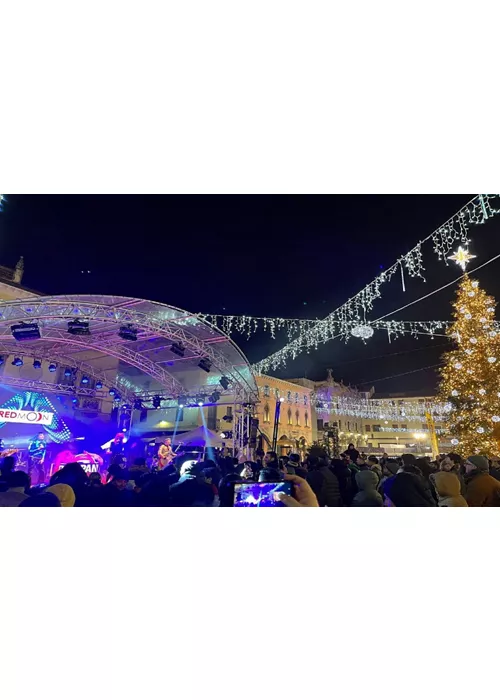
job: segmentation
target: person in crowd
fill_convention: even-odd
[[[294,473],[304,479],[306,479],[307,475],[307,470],[301,466],[300,455],[297,453],[290,453],[287,465],[287,470],[290,475]]]
[[[19,504],[19,507],[61,507],[61,503],[55,494],[45,491],[39,492],[34,495],[30,496],[24,500]]]
[[[51,493],[55,495],[58,499],[62,507],[74,507],[76,498],[75,493],[71,486],[63,483],[57,483],[45,489],[45,493]]]
[[[380,460],[380,466],[382,467],[389,458],[389,457],[388,453],[384,452]]]
[[[201,464],[198,463],[190,464],[189,463],[181,468],[181,474],[179,480],[170,487],[170,493],[171,505],[176,507],[213,506],[214,502],[214,493],[211,487],[205,481],[203,477]]]
[[[345,459],[332,459],[331,461],[330,468],[338,480],[342,504],[345,506],[350,506],[356,491],[356,487],[353,483],[355,476]]]
[[[341,499],[339,483],[337,478],[328,465],[328,459],[326,453],[315,456],[309,456],[307,460],[308,470],[307,481],[315,494],[320,506],[336,507],[341,505]]]
[[[9,475],[13,473],[15,468],[15,460],[14,456],[10,455],[3,458],[1,467],[0,468],[0,478],[7,483]]]
[[[461,495],[464,496],[466,492],[466,485],[464,475],[465,470],[464,467],[464,461],[462,457],[456,453],[450,452],[442,457],[439,464],[439,470],[451,472],[455,474],[459,480],[461,485]]]
[[[281,492],[276,495],[284,505],[288,507],[318,507],[319,505],[318,501],[314,492],[307,481],[296,475],[285,475],[284,480],[293,482],[293,497]]]
[[[115,469],[111,480],[101,489],[99,489],[97,498],[94,504],[101,507],[130,507],[135,505],[135,495],[133,489],[128,489],[129,476],[127,470],[123,469],[119,471]]]
[[[272,451],[268,451],[265,455],[264,460],[264,467],[260,470],[258,481],[261,482],[270,482],[281,481],[283,477],[283,473],[280,468],[276,452]]]
[[[377,473],[373,470],[364,470],[356,473],[356,480],[358,491],[352,501],[352,506],[383,506],[383,498],[377,490],[379,479]]]
[[[368,464],[367,458],[365,458],[361,455],[359,455],[355,463],[356,466],[358,471],[367,470],[371,469],[370,468]]]
[[[383,488],[384,484],[387,480],[393,476],[395,476],[399,469],[399,465],[397,460],[388,458],[385,461],[382,467],[382,477],[380,481],[378,486],[378,490],[382,497],[384,493]]]
[[[456,474],[451,471],[438,471],[430,476],[431,481],[434,485],[438,500],[438,507],[468,507],[467,500],[460,494],[460,482]]]
[[[379,483],[382,478],[382,470],[380,466],[379,461],[377,457],[373,455],[368,457],[367,463],[369,468],[372,472],[376,474]]]
[[[491,458],[489,462],[490,466],[490,475],[492,476],[499,481],[500,481],[500,457],[496,456],[495,456]]]
[[[466,500],[470,507],[500,507],[500,482],[489,473],[489,466],[488,459],[481,455],[474,455],[467,458],[465,462]]]
[[[218,486],[220,506],[225,507],[232,507],[234,500],[234,484],[242,480],[240,476],[235,470],[226,474],[220,481]]]
[[[351,461],[351,462],[356,463],[356,461],[360,455],[359,451],[356,449],[353,443],[350,443],[347,448],[346,453],[349,457]]]
[[[89,488],[94,489],[98,489],[102,487],[103,486],[101,474],[98,472],[93,472],[88,475],[88,484]]]
[[[7,490],[4,492],[0,492],[0,507],[15,507],[19,506],[21,502],[25,500],[28,496],[26,492],[30,486],[30,476],[26,473],[22,471],[13,471],[7,475]]]
[[[63,483],[72,487],[76,499],[75,506],[80,507],[94,504],[88,501],[89,492],[88,485],[88,476],[82,466],[76,462],[70,462],[61,469],[53,474],[50,480],[50,486],[54,485],[58,483]]]
[[[384,484],[384,506],[409,507],[425,507],[436,506],[435,502],[430,494],[430,490],[423,485],[422,477],[407,471],[402,471],[391,477]]]
[[[403,453],[401,456],[402,467],[404,468],[406,467],[415,466],[416,462],[416,458],[413,454],[409,453]]]

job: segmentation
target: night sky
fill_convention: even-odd
[[[390,196],[366,195],[335,196],[288,195],[284,196],[102,196],[10,195],[0,218],[0,264],[11,266],[24,254],[25,268],[24,286],[45,293],[107,293],[152,299],[196,312],[311,318],[326,316],[417,243],[445,221],[475,195]],[[374,380],[436,364],[447,345],[446,338],[399,339],[388,345],[386,333],[378,332],[365,347],[361,341],[332,342],[288,365],[278,376],[321,379],[331,367],[335,377],[365,389],[374,382],[378,392],[411,391],[432,392],[437,377],[433,369],[383,381]],[[374,319],[458,277],[461,270],[453,263],[448,267],[438,262],[430,243],[423,250],[428,282],[408,281],[406,294],[397,276],[383,288],[383,297],[375,304]],[[455,286],[393,317],[408,320],[448,319]],[[497,254],[500,216],[472,230],[471,252],[477,255],[474,266]],[[282,336],[274,340],[262,333],[249,341],[233,336],[253,363],[283,346],[287,339]],[[476,274],[486,291],[500,299],[500,259]]]

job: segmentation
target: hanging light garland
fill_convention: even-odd
[[[407,401],[381,400],[365,398],[358,396],[335,396],[327,397],[319,390],[311,396],[311,403],[314,403],[316,410],[319,414],[334,414],[344,416],[351,416],[374,420],[401,422],[419,422],[424,423],[426,419],[427,410],[439,421],[449,414],[452,408],[450,403],[437,401],[422,403]]]
[[[257,363],[252,368],[258,373],[264,373],[285,364],[288,358],[295,358],[300,352],[314,348],[340,334],[345,337],[349,336],[353,327],[366,325],[366,315],[372,310],[375,300],[381,297],[381,287],[392,279],[396,273],[400,273],[403,290],[405,290],[405,273],[412,277],[418,277],[425,281],[422,251],[422,245],[428,241],[432,241],[434,251],[440,260],[447,264],[454,247],[458,245],[468,254],[468,231],[471,226],[485,223],[490,218],[500,213],[499,203],[492,204],[498,195],[478,195],[435,231],[424,239],[406,254],[400,257],[392,266],[385,270],[363,289],[324,319],[302,332],[282,349]]]

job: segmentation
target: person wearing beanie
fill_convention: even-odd
[[[399,469],[399,465],[397,461],[389,458],[384,461],[382,468],[382,478],[378,486],[378,490],[383,498],[384,493],[383,488],[384,484],[390,477],[395,476]]]
[[[436,506],[435,502],[432,498],[429,488],[424,486],[422,477],[409,472],[403,471],[388,479],[384,484],[384,506],[409,507],[425,507]]]
[[[367,463],[371,471],[376,474],[378,480],[378,484],[382,478],[382,470],[380,466],[379,461],[377,457],[373,455],[368,457]]]
[[[74,507],[76,498],[75,493],[71,486],[63,483],[58,483],[51,486],[46,489],[45,492],[54,494],[59,500],[62,507]]]
[[[302,478],[306,479],[307,475],[307,471],[301,467],[300,459],[300,455],[297,453],[290,453],[288,458],[287,469],[288,474],[296,474]]]
[[[439,464],[439,470],[442,471],[453,472],[458,478],[461,485],[461,495],[465,497],[466,487],[463,471],[464,473],[464,461],[462,457],[456,453],[451,452],[443,457]]]
[[[460,493],[460,482],[456,474],[450,471],[440,471],[431,475],[430,479],[434,486],[438,499],[438,507],[468,507],[467,501]]]
[[[472,455],[465,460],[466,482],[466,493],[465,497],[467,502],[470,507],[500,507],[500,482],[490,475],[489,470],[489,463],[487,457],[480,455]]]
[[[352,500],[352,506],[359,506],[372,507],[377,506],[381,507],[383,504],[382,496],[378,493],[377,488],[379,481],[377,474],[371,470],[364,470],[357,473],[355,478],[359,490]]]

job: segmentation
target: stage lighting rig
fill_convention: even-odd
[[[212,363],[211,362],[208,358],[203,358],[198,362],[198,367],[205,371],[205,372],[209,373],[211,370]]]
[[[116,393],[115,389],[114,388],[110,388],[109,390],[109,394],[111,397],[115,397]]]
[[[64,377],[68,378],[72,376],[72,370],[69,368],[65,368],[64,373]]]
[[[11,364],[14,366],[18,367],[23,366],[24,363],[21,357],[15,357]]]
[[[54,363],[50,363],[48,367],[49,372],[53,373],[56,372],[57,368],[57,365]]]
[[[205,402],[205,396],[200,394],[196,396],[196,399],[195,399],[198,406],[203,406]]]
[[[214,391],[209,397],[209,401],[214,404],[218,402],[221,396],[220,392],[216,391]]]
[[[220,384],[224,390],[227,390],[229,387],[230,382],[228,378],[226,376],[222,376],[220,379]]]
[[[37,323],[19,323],[11,326],[11,331],[13,336],[16,341],[23,342],[21,341],[40,339],[41,337],[39,327]]]
[[[5,363],[5,359],[2,355],[0,358],[0,366],[1,366]]]
[[[78,319],[75,319],[68,321],[68,325],[67,332],[75,336],[86,336],[90,335],[89,321],[82,321]]]
[[[138,333],[137,329],[132,326],[132,324],[127,324],[127,325],[120,327],[118,335],[123,339],[132,342],[137,341]]]
[[[161,398],[159,395],[155,395],[152,400],[153,406],[156,409],[160,409],[161,405]]]
[[[179,342],[173,342],[170,348],[171,352],[176,355],[180,357],[184,357],[185,352],[185,348],[183,344]]]
[[[180,408],[184,408],[188,402],[188,397],[184,395],[182,395],[178,397],[178,407]]]
[[[42,364],[41,360],[35,359],[33,361],[33,368],[36,369],[41,369],[42,365]]]
[[[90,380],[88,376],[84,375],[81,380],[81,384],[84,385],[85,385],[89,384]]]
[[[95,387],[98,391],[99,390],[103,388],[103,384],[102,381],[98,380],[95,385]]]
[[[231,422],[233,421],[233,417],[232,414],[227,414],[223,416],[223,420],[226,422]]]
[[[142,404],[142,400],[140,398],[136,398],[134,401],[134,409],[137,410],[142,410],[143,406]]]

